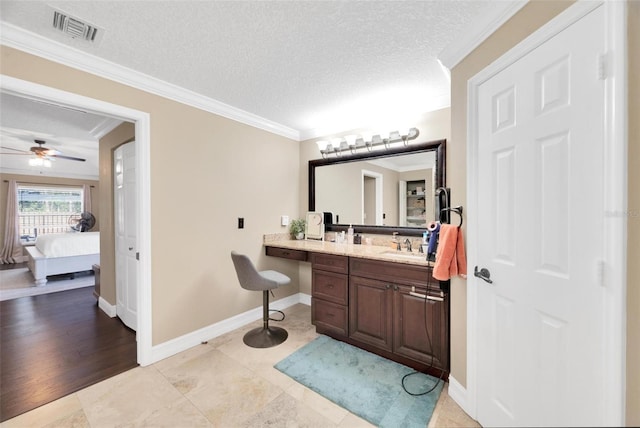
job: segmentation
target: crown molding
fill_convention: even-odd
[[[300,133],[296,130],[197,93],[192,91],[125,67],[44,37],[5,22],[0,22],[0,44],[17,49],[36,56],[138,89],[230,119],[300,142]]]
[[[444,66],[450,70],[460,62],[522,8],[527,4],[528,0],[513,0],[511,1],[497,2],[498,6],[490,13],[483,16],[478,20],[471,24],[461,36],[449,45],[438,55],[438,59]]]
[[[61,178],[82,180],[99,181],[99,176],[97,175],[69,173],[66,172],[62,173],[42,168],[33,167],[29,168],[14,168],[0,167],[0,173],[4,174],[19,175],[35,177],[44,177]]]
[[[89,133],[95,140],[99,140],[118,126],[123,123],[122,121],[114,118],[106,117],[103,120],[92,129],[91,129]]]

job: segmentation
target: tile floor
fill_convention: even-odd
[[[310,322],[310,307],[299,304],[285,310],[286,318],[280,325],[289,331],[289,337],[282,345],[267,349],[248,348],[241,340],[245,332],[260,325],[260,321],[236,330],[149,366],[136,368],[4,422],[1,427],[112,427],[116,426],[183,427],[367,427],[372,425],[303,386],[276,370],[273,365],[316,337],[315,329]],[[429,427],[479,427],[477,423],[466,415],[448,395],[446,384],[430,422]]]

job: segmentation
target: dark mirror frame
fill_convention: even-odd
[[[436,153],[435,165],[436,169],[434,185],[434,189],[446,186],[446,139],[442,139],[423,143],[411,144],[407,146],[383,151],[367,152],[322,159],[310,160],[308,164],[308,194],[309,200],[308,207],[311,212],[315,211],[315,169],[319,167],[358,161],[384,158],[402,155],[435,151]],[[400,235],[407,236],[421,236],[425,228],[411,227],[381,226],[362,225],[354,224],[354,233],[382,234],[391,234],[397,231]],[[325,232],[334,232],[346,231],[349,226],[345,224],[329,224],[325,225]]]

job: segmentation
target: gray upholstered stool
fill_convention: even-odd
[[[240,284],[245,289],[255,291],[263,291],[263,326],[252,330],[245,334],[243,340],[246,345],[256,348],[266,348],[278,345],[286,340],[288,336],[287,331],[282,328],[269,326],[269,291],[283,285],[290,284],[290,278],[283,274],[273,270],[261,271],[257,271],[250,259],[246,256],[232,251],[231,256]]]

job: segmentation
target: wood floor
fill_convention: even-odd
[[[79,289],[16,299],[0,302],[0,421],[6,420],[137,366],[135,333],[122,324],[118,318],[110,318],[97,307],[92,286]]]

